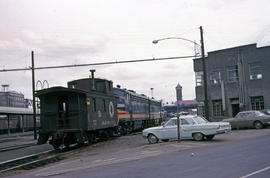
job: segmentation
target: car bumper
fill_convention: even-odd
[[[222,134],[226,133],[231,132],[231,129],[223,129],[221,130],[217,130],[217,134]]]
[[[146,139],[148,134],[148,133],[143,132],[142,135],[143,138]]]

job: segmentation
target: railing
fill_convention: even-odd
[[[80,121],[81,123],[82,119],[80,117],[83,115],[81,114],[85,111],[80,110],[82,111],[78,111],[60,112],[47,112],[42,115],[46,118],[46,124],[49,128],[50,129],[54,130],[55,129],[77,129],[81,127]]]

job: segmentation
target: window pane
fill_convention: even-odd
[[[235,66],[231,66],[227,67],[227,69],[228,81],[233,82],[240,80],[239,79],[238,71],[238,67],[236,64]]]
[[[211,72],[210,75],[210,81],[212,84],[216,84],[220,83],[221,77],[220,76],[220,72]]]
[[[195,75],[196,82],[196,86],[202,86],[203,80],[202,81],[203,76],[203,72],[201,71],[202,72],[197,72],[195,73],[196,77]]]
[[[256,63],[251,63],[249,64],[250,72],[250,79],[252,80],[257,79],[261,79],[262,77],[262,68],[260,62],[254,62]]]
[[[224,114],[222,108],[223,107],[222,104],[222,100],[214,100],[212,101],[213,105],[213,116],[223,116]]]
[[[264,101],[263,96],[257,96],[255,97],[250,97],[252,110],[260,110],[264,109]]]

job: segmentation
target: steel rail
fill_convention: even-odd
[[[38,144],[34,143],[26,143],[28,144],[15,145],[6,147],[0,148],[0,152],[11,151],[12,150],[19,149],[32,146],[36,146]]]
[[[11,160],[0,162],[0,173],[3,173],[8,171],[13,170],[24,167],[25,166],[32,164],[38,161],[39,159],[39,157],[47,155],[51,153],[55,152],[55,150],[50,150],[43,152],[26,156],[18,158]],[[42,160],[46,159],[47,158],[42,158]]]

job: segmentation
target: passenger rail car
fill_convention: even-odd
[[[39,135],[38,144],[45,144],[50,137],[50,142],[54,147],[56,149],[63,145],[67,147],[73,143],[82,144],[87,141],[90,143],[94,141],[97,137],[103,139],[113,135],[116,129],[117,131],[118,121],[116,107],[116,99],[112,91],[109,86],[112,86],[112,82],[107,80],[99,79],[92,80],[87,78],[87,82],[88,91],[80,89],[80,86],[85,84],[82,80],[74,81],[68,84],[70,88],[60,87],[54,87],[38,91],[36,96],[40,98],[40,117],[41,127],[39,131]]]
[[[136,130],[141,130],[148,127],[157,125],[161,123],[162,119],[160,114],[161,110],[161,102],[153,99],[151,99],[146,96],[142,94],[138,94],[132,90],[128,90],[119,88],[114,88],[114,92],[117,97],[117,109],[121,134],[125,134]]]

